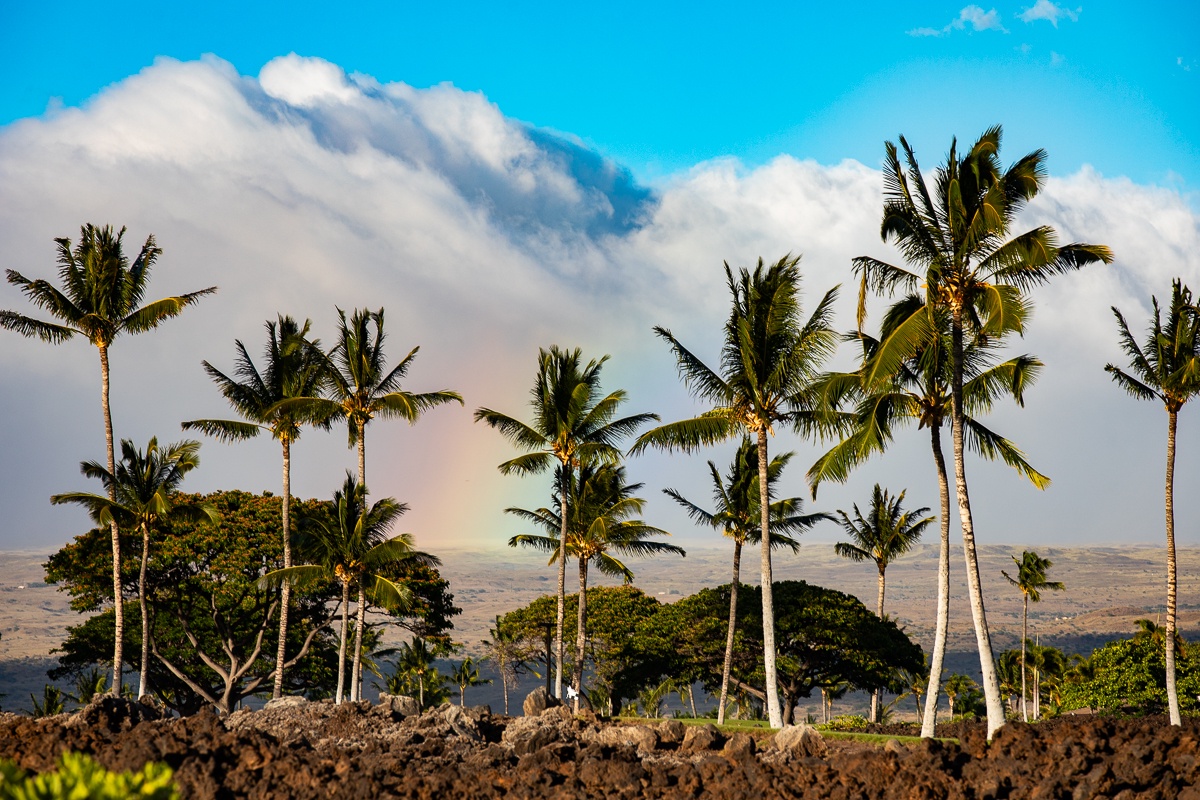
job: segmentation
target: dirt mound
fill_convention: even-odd
[[[491,714],[488,709],[447,706],[418,715],[398,697],[379,704],[278,701],[259,711],[240,711],[223,720],[208,712],[184,719],[160,719],[136,704],[109,698],[78,713],[40,720],[0,713],[0,758],[15,759],[24,769],[47,770],[63,750],[90,752],[109,769],[134,769],[151,760],[171,765],[184,796],[190,798],[472,798],[614,797],[619,798],[900,798],[1155,797],[1200,800],[1200,727],[1195,721],[1173,729],[1162,719],[1125,720],[1078,718],[1037,725],[1009,724],[987,745],[981,727],[964,729],[962,746],[934,742],[882,748],[830,740],[821,745],[809,731],[772,741],[671,723],[649,727],[621,725],[551,707],[542,716],[512,718]]]

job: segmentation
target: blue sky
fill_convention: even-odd
[[[802,252],[808,299],[842,283],[836,325],[848,329],[854,320],[852,256],[897,257],[878,237],[883,141],[905,133],[928,172],[943,158],[953,134],[968,142],[995,122],[1005,125],[1004,160],[1045,147],[1051,178],[1020,224],[1052,224],[1066,240],[1109,244],[1117,263],[1060,279],[1032,293],[1038,315],[1013,350],[1041,356],[1047,370],[1023,409],[1002,406],[991,421],[1055,481],[1040,493],[1000,466],[969,462],[982,543],[1158,543],[1162,537],[1162,408],[1130,399],[1113,386],[1102,365],[1121,360],[1110,307],[1120,307],[1136,329],[1176,275],[1200,288],[1200,12],[1194,4],[1021,1],[1009,4],[703,4],[279,4],[23,3],[0,5],[0,215],[1,267],[51,278],[54,237],[75,236],[82,222],[128,225],[131,247],[153,232],[164,252],[150,290],[158,296],[218,284],[222,291],[155,333],[121,340],[112,348],[114,423],[118,439],[182,439],[178,421],[228,413],[199,362],[230,368],[235,337],[257,354],[264,321],[282,313],[312,319],[316,336],[331,341],[335,308],[386,307],[394,356],[421,345],[409,389],[459,389],[467,408],[438,409],[414,427],[382,424],[369,434],[368,476],[373,492],[411,503],[406,522],[424,545],[497,546],[519,530],[502,508],[543,504],[546,482],[499,477],[494,466],[514,454],[500,437],[470,420],[478,405],[521,415],[539,346],[582,347],[588,357],[611,353],[604,386],[628,390],[630,408],[674,419],[697,413],[652,325],[668,326],[696,353],[713,360],[727,303],[722,268]],[[22,421],[0,427],[0,550],[61,545],[87,524],[81,511],[48,505],[49,494],[86,488],[77,463],[103,457],[95,352],[82,342],[57,347],[0,333],[0,418]],[[843,486],[822,487],[818,511],[861,505],[877,480],[924,506],[937,504],[926,441],[914,430]],[[632,461],[631,476],[647,484],[652,521],[693,543],[714,544],[658,493],[665,485],[706,498],[704,459],[727,464],[729,453],[719,447],[701,457],[646,456]],[[189,489],[278,490],[278,451],[265,441],[235,446],[206,441]],[[294,450],[293,490],[302,497],[329,497],[354,459],[339,431],[306,433]],[[1200,424],[1187,410],[1181,422],[1178,482],[1192,486],[1200,472]],[[798,451],[788,494],[805,494],[801,476],[820,446],[781,433],[772,448]],[[1200,545],[1200,499],[1177,495],[1180,542]],[[17,289],[0,282],[0,308],[30,311]]]
[[[37,3],[15,0],[0,10],[0,58],[7,86],[0,96],[0,123],[41,114],[52,101],[78,106],[98,91],[150,65],[160,55],[188,61],[210,52],[231,63],[244,75],[255,75],[268,60],[290,52],[322,58],[379,80],[426,87],[442,82],[483,93],[509,117],[576,136],[646,179],[660,178],[714,157],[733,156],[753,166],[785,153],[833,165],[846,157],[877,165],[883,140],[901,133],[940,156],[953,133],[968,139],[995,121],[1006,125],[1010,153],[1046,147],[1054,174],[1067,174],[1088,162],[1106,176],[1126,176],[1141,183],[1200,185],[1200,4],[1174,2],[1053,4],[1031,0],[975,6],[958,3],[712,3],[286,3]]]

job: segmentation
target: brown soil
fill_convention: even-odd
[[[89,752],[109,769],[137,769],[150,760],[170,765],[185,798],[472,798],[686,798],[1162,798],[1199,799],[1200,724],[1192,721],[1173,729],[1161,719],[1078,718],[1037,725],[1010,724],[988,745],[979,726],[961,728],[962,745],[927,742],[907,747],[891,742],[884,748],[795,737],[798,744],[785,748],[740,734],[727,739],[711,728],[686,728],[674,721],[652,727],[622,726],[552,708],[539,717],[504,717],[479,709],[446,708],[404,717],[400,700],[375,705],[284,702],[259,711],[240,711],[223,721],[209,712],[185,719],[164,719],[136,704],[106,698],[77,713],[41,720],[0,713],[0,755],[34,771],[49,769],[63,750]]]

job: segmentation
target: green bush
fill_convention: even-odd
[[[819,730],[824,730],[844,732],[861,732],[866,731],[869,723],[868,719],[864,716],[860,715],[839,715],[834,717],[826,724],[816,726]]]
[[[0,761],[0,800],[65,800],[85,797],[91,800],[125,800],[129,798],[144,798],[148,800],[179,800],[180,795],[174,784],[172,770],[164,764],[148,763],[138,772],[110,773],[88,755],[80,753],[62,753],[56,771],[30,776],[10,761]]]

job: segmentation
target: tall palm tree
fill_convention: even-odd
[[[737,603],[742,549],[745,544],[758,544],[761,539],[757,444],[748,437],[744,437],[724,478],[712,460],[708,462],[713,487],[712,494],[715,510],[710,512],[689,501],[676,490],[669,488],[662,490],[685,509],[693,520],[700,524],[719,530],[734,543],[733,566],[727,639],[722,674],[722,684],[718,710],[718,725],[724,724],[736,626]],[[802,514],[803,500],[799,496],[770,502],[772,548],[789,547],[794,554],[801,544],[791,535],[804,532],[822,520],[833,520],[826,513]],[[774,457],[768,467],[768,494],[772,498],[781,473],[794,454],[789,452]]]
[[[582,678],[586,645],[587,588],[589,567],[593,562],[602,574],[622,577],[628,584],[633,578],[633,572],[614,555],[650,556],[669,552],[685,556],[683,548],[662,542],[652,541],[650,537],[670,535],[665,531],[647,524],[639,517],[646,502],[635,495],[644,485],[626,483],[624,466],[599,463],[583,465],[578,474],[568,478],[565,527],[559,511],[543,508],[533,511],[513,507],[505,510],[546,529],[548,535],[521,534],[510,538],[510,546],[526,546],[552,553],[550,563],[555,563],[563,549],[560,540],[562,530],[566,530],[565,552],[576,559],[579,572],[579,597],[577,613],[577,631],[573,686],[576,693],[575,710],[583,693]],[[565,489],[560,484],[552,506],[564,507],[559,495]]]
[[[843,529],[852,541],[835,543],[835,551],[838,555],[857,562],[872,561],[878,570],[877,615],[883,619],[887,567],[892,561],[908,552],[916,545],[924,531],[935,517],[921,517],[929,511],[928,506],[906,511],[902,506],[906,492],[902,491],[895,498],[875,483],[868,515],[864,518],[857,505],[853,507],[854,519],[842,510],[838,511]],[[873,722],[879,722],[879,688],[872,693],[871,718]]]
[[[753,273],[743,268],[736,277],[727,262],[724,266],[733,304],[724,331],[720,372],[711,369],[685,347],[666,328],[656,327],[655,332],[669,343],[676,356],[678,373],[695,397],[713,403],[713,408],[697,417],[656,427],[639,437],[631,452],[636,453],[650,447],[689,452],[742,434],[755,438],[758,450],[765,686],[770,724],[778,729],[783,723],[777,683],[769,517],[768,440],[779,423],[805,432],[815,430],[822,419],[813,409],[809,389],[824,360],[835,350],[837,338],[830,325],[836,287],[825,294],[806,322],[801,320],[799,257],[787,256],[767,267],[760,258]]]
[[[1021,658],[1021,700],[1023,721],[1028,722],[1027,690],[1025,674],[1028,633],[1028,608],[1030,602],[1039,602],[1042,590],[1059,591],[1065,589],[1062,582],[1048,580],[1046,572],[1052,565],[1053,561],[1040,557],[1035,551],[1023,551],[1020,558],[1011,556],[1017,567],[1017,574],[1015,578],[1006,571],[1001,571],[1006,580],[1020,591],[1023,597],[1023,618]]]
[[[280,315],[276,322],[266,321],[267,341],[264,351],[264,368],[260,371],[255,365],[243,343],[235,339],[236,356],[234,377],[229,377],[207,361],[202,362],[205,370],[243,420],[200,419],[181,423],[185,430],[196,429],[227,442],[248,440],[265,431],[280,443],[282,451],[282,488],[281,509],[284,568],[292,566],[290,505],[291,444],[300,436],[302,417],[295,410],[281,409],[277,405],[286,399],[314,397],[320,392],[325,381],[324,360],[316,355],[319,343],[306,340],[312,323],[307,319],[301,327],[292,317]],[[282,590],[273,697],[281,697],[283,688],[291,586],[284,582]]]
[[[1181,722],[1176,684],[1176,656],[1175,643],[1177,600],[1177,586],[1173,499],[1175,453],[1178,414],[1185,404],[1200,392],[1200,312],[1194,302],[1191,290],[1175,279],[1172,286],[1172,297],[1164,321],[1157,299],[1152,297],[1153,315],[1144,345],[1138,344],[1120,310],[1112,307],[1118,323],[1121,346],[1130,360],[1130,372],[1110,364],[1105,367],[1115,382],[1136,398],[1163,402],[1168,416],[1165,493],[1167,561],[1166,684],[1171,725],[1179,726]]]
[[[121,440],[122,457],[114,472],[94,461],[82,462],[81,471],[86,477],[99,479],[109,492],[108,496],[82,492],[58,494],[51,497],[52,504],[72,503],[85,505],[101,525],[116,523],[135,528],[141,535],[142,545],[138,584],[138,593],[142,624],[142,638],[138,698],[144,697],[148,690],[149,656],[151,635],[146,583],[151,531],[159,521],[168,517],[215,522],[218,516],[213,504],[176,503],[174,496],[187,473],[199,466],[199,442],[187,440],[160,449],[156,438],[151,438],[145,452],[139,451],[131,440]]]
[[[56,238],[61,289],[42,279],[32,280],[12,269],[6,272],[8,282],[20,288],[33,304],[49,312],[59,322],[47,322],[10,311],[0,311],[0,327],[56,344],[81,335],[99,350],[101,373],[101,401],[105,430],[108,472],[115,473],[116,461],[109,397],[110,381],[108,350],[117,336],[123,333],[136,334],[151,330],[206,295],[216,292],[216,286],[143,304],[152,269],[162,251],[150,234],[131,265],[123,251],[124,227],[115,234],[111,226],[98,227],[89,223],[82,226],[79,243],[73,248],[70,238]],[[120,697],[122,687],[124,615],[121,581],[119,530],[115,518],[110,524],[113,558],[115,632],[112,695]]]
[[[538,369],[531,395],[533,422],[526,424],[500,412],[482,407],[475,411],[474,418],[497,430],[525,454],[498,465],[501,474],[532,475],[555,466],[555,486],[569,486],[577,470],[585,464],[618,462],[620,458],[619,442],[650,420],[658,420],[655,414],[638,414],[617,419],[617,410],[627,397],[622,389],[601,397],[601,370],[608,356],[584,363],[580,348],[569,351],[552,346],[539,350]],[[556,661],[554,690],[556,698],[562,698],[564,653],[563,630],[565,614],[565,579],[568,513],[567,508],[568,492],[560,492],[559,572],[555,640]]]
[[[374,418],[399,418],[414,424],[426,410],[455,401],[464,404],[461,395],[451,390],[415,393],[402,389],[400,383],[407,373],[419,350],[416,346],[394,367],[388,372],[384,351],[384,309],[374,312],[363,309],[354,311],[348,321],[344,311],[339,308],[338,342],[327,356],[314,349],[326,362],[328,398],[298,398],[282,401],[277,408],[300,415],[313,422],[327,423],[338,419],[346,421],[350,447],[358,446],[358,483],[366,486],[366,461],[365,426]]]
[[[898,366],[889,381],[868,385],[864,377],[871,375],[881,341],[890,340],[896,328],[924,304],[923,298],[910,294],[890,306],[884,315],[878,340],[861,332],[846,333],[844,339],[861,343],[862,363],[857,371],[822,375],[817,389],[826,405],[838,409],[845,403],[854,403],[848,435],[821,457],[807,472],[814,496],[822,480],[846,481],[852,470],[877,453],[882,453],[892,440],[896,426],[916,422],[918,428],[928,428],[939,489],[940,509],[940,535],[936,626],[921,733],[926,739],[934,736],[948,628],[950,568],[950,514],[949,481],[940,437],[952,405],[949,331],[945,325],[935,326],[942,334],[931,337]],[[1007,394],[1023,407],[1024,390],[1035,382],[1043,365],[1037,358],[1026,354],[996,364],[994,343],[975,336],[964,349],[964,421],[967,447],[987,459],[1002,459],[1041,490],[1051,483],[1048,478],[1032,468],[1015,444],[981,424],[978,417],[989,411],[996,400]]]
[[[336,702],[340,704],[345,696],[349,606],[352,590],[357,590],[357,620],[353,653],[360,654],[367,601],[391,609],[402,609],[412,601],[412,592],[406,585],[390,580],[381,573],[392,563],[410,559],[432,566],[441,564],[437,557],[414,550],[412,535],[407,533],[389,537],[388,531],[408,507],[392,498],[385,498],[368,507],[366,488],[348,472],[343,487],[334,493],[330,518],[325,515],[302,516],[299,521],[296,549],[300,559],[311,562],[269,572],[261,581],[268,587],[288,582],[299,588],[313,587],[334,580],[341,586],[341,624]],[[349,698],[356,701],[359,696],[361,659],[355,656]]]
[[[1113,253],[1105,246],[1079,243],[1059,245],[1054,229],[1043,225],[1013,236],[1013,226],[1019,213],[1040,190],[1045,179],[1045,151],[1035,150],[1004,170],[999,159],[1002,131],[998,125],[987,130],[961,158],[953,141],[945,164],[937,169],[932,193],[927,185],[915,155],[903,137],[904,163],[894,142],[887,142],[884,172],[884,201],[881,239],[894,242],[913,270],[904,269],[865,255],[853,261],[861,280],[859,304],[860,328],[868,289],[889,294],[899,287],[909,292],[923,286],[925,302],[882,343],[868,385],[887,381],[899,365],[948,326],[950,337],[951,393],[951,426],[955,477],[973,622],[979,651],[990,738],[1005,721],[980,583],[973,521],[963,459],[965,430],[964,371],[967,342],[980,337],[999,341],[1012,332],[1022,333],[1031,307],[1025,292],[1057,275],[1097,262],[1111,262]]]

